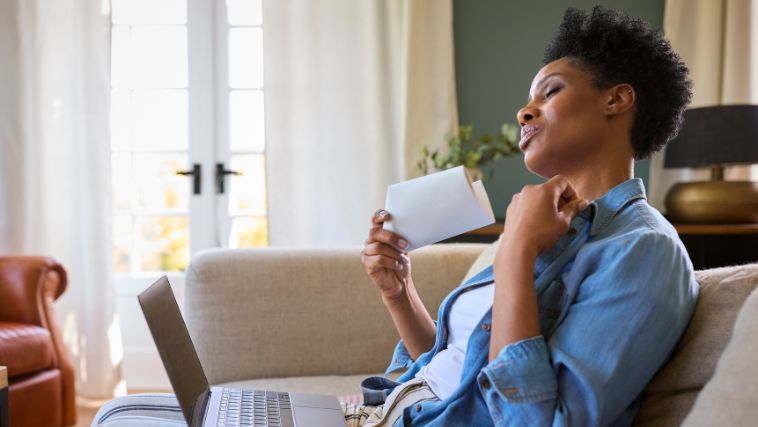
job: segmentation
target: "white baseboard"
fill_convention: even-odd
[[[128,390],[160,391],[171,392],[172,388],[156,349],[136,349],[132,348],[124,350],[124,356],[122,368],[122,373]]]

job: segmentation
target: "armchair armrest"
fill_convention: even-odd
[[[193,258],[187,271],[185,293],[185,314],[190,332],[209,380],[213,384],[246,379],[320,375],[345,375],[384,372],[398,338],[390,317],[383,305],[378,292],[368,278],[361,263],[359,247],[344,248],[314,249],[272,248],[233,250],[226,249],[205,251]],[[488,245],[478,244],[447,244],[431,246],[411,253],[413,281],[433,318],[444,296],[461,282],[473,261]]]
[[[63,340],[54,312],[54,303],[63,293],[67,286],[67,273],[60,263],[49,257],[33,256],[0,256],[0,302],[0,320],[37,325],[49,330],[54,349],[54,366],[60,369],[62,378],[63,419],[67,426],[74,424],[76,419],[75,402],[74,366]]]
[[[48,329],[52,316],[52,304],[65,290],[67,286],[67,274],[61,265],[51,258],[34,256],[11,256],[9,257],[0,257],[0,299],[3,303],[0,307],[0,320],[37,325]]]

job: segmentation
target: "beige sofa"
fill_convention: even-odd
[[[358,247],[331,249],[292,249],[212,250],[194,256],[187,271],[185,315],[201,360],[211,383],[257,388],[345,395],[359,393],[358,385],[364,377],[381,373],[387,365],[398,337],[376,291],[363,271]],[[697,272],[702,294],[696,312],[673,357],[648,386],[635,425],[678,426],[687,417],[685,425],[757,425],[758,417],[758,293],[752,292],[758,283],[758,264]],[[488,264],[494,253],[494,246],[478,244],[444,244],[425,248],[411,254],[414,281],[428,309],[433,315],[446,294],[463,280]]]

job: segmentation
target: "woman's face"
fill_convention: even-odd
[[[517,117],[522,128],[519,146],[525,155],[525,164],[530,171],[546,178],[559,174],[570,175],[578,170],[593,166],[588,164],[597,160],[604,132],[607,131],[605,109],[607,100],[604,93],[593,86],[591,74],[576,65],[565,57],[545,65],[535,76],[530,89],[528,104],[518,111]]]

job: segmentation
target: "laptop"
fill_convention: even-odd
[[[137,297],[143,312],[184,417],[190,427],[211,426],[256,426],[260,425],[296,427],[309,426],[320,427],[347,426],[338,399],[333,396],[296,393],[247,390],[219,387],[210,387],[167,278],[163,276]]]

